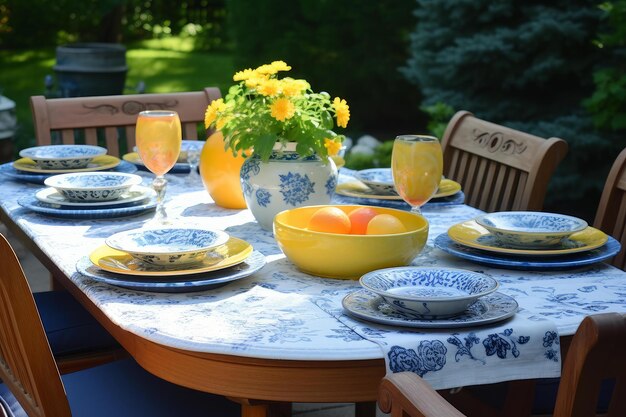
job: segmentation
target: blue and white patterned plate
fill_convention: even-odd
[[[140,158],[138,153],[133,152],[125,154],[122,158],[123,160],[132,164],[143,171],[149,171],[145,166]],[[173,174],[182,174],[190,172],[190,165],[185,162],[177,162],[173,167],[168,173]]]
[[[75,144],[77,145],[58,145],[38,146],[24,149],[19,152],[19,155],[24,158],[28,158],[34,161],[39,168],[49,170],[85,168],[93,158],[107,154],[107,149],[99,146]]]
[[[122,194],[119,198],[113,201],[88,202],[80,201],[72,201],[67,199],[55,189],[51,187],[45,188],[40,190],[35,193],[35,198],[41,202],[51,204],[59,208],[88,209],[99,209],[128,206],[134,204],[142,203],[146,200],[156,197],[156,192],[150,187],[137,185],[132,187],[126,192]]]
[[[372,168],[368,169],[360,170],[355,173],[355,177],[372,189],[377,192],[386,193],[395,193],[395,190],[392,173],[390,168]]]
[[[75,219],[101,219],[121,217],[141,214],[155,209],[157,204],[155,199],[149,201],[141,204],[124,207],[101,208],[97,209],[92,208],[84,209],[79,209],[59,208],[58,205],[45,203],[38,200],[33,196],[29,196],[18,199],[18,204],[23,207],[38,213],[62,218]]]
[[[142,291],[174,293],[200,291],[217,288],[237,280],[250,276],[262,268],[266,263],[265,256],[258,251],[254,251],[243,262],[225,269],[195,275],[152,277],[123,275],[105,271],[92,264],[88,256],[81,258],[76,267],[78,272],[97,281],[125,288]]]
[[[118,199],[122,194],[126,192],[133,186],[141,184],[142,178],[140,175],[124,173],[102,171],[104,172],[91,172],[71,173],[55,175],[45,180],[44,184],[55,189],[67,199],[72,201],[95,202],[110,201]]]
[[[436,318],[449,317],[462,312],[479,298],[496,291],[499,285],[495,279],[485,274],[454,268],[409,266],[382,269],[367,273],[360,278],[361,285],[366,289],[379,295],[394,309],[405,314],[422,318]]]
[[[336,191],[332,199],[333,202],[339,204],[346,204],[353,205],[357,204],[391,208],[410,211],[411,210],[411,206],[402,200],[388,200],[376,198],[357,197],[342,195]],[[450,196],[439,198],[434,198],[428,201],[422,208],[459,204],[463,204],[465,196],[463,192],[460,191]]]
[[[474,221],[486,229],[502,243],[510,246],[522,248],[544,248],[559,245],[563,239],[568,237],[574,233],[584,230],[588,225],[586,221],[575,217],[561,214],[529,211],[511,211],[503,212],[488,213],[478,216]]]
[[[0,173],[14,180],[37,184],[44,184],[45,179],[46,179],[61,172],[40,171],[31,172],[14,169],[13,162],[9,162],[0,165]],[[137,171],[137,167],[134,165],[125,161],[121,161],[117,158],[108,155],[103,158],[114,158],[118,160],[114,166],[106,168],[104,169],[116,172],[120,172],[133,173]],[[102,165],[98,166],[94,166],[90,171],[95,171],[100,170]]]
[[[227,243],[229,236],[225,231],[186,227],[165,227],[163,228],[155,228],[132,230],[117,233],[107,238],[105,242],[108,246],[116,250],[125,252],[145,263],[153,265],[170,266],[178,266],[202,261],[210,250]]]
[[[445,252],[456,256],[460,258],[465,259],[484,265],[499,267],[508,269],[539,270],[566,269],[579,267],[603,261],[614,256],[620,251],[621,247],[620,243],[609,235],[606,244],[595,249],[583,252],[579,252],[566,255],[546,256],[519,256],[508,254],[493,253],[471,248],[467,246],[457,243],[450,238],[447,233],[441,233],[434,241],[434,246]]]
[[[518,304],[513,298],[499,292],[495,292],[480,298],[463,313],[450,318],[434,319],[419,319],[395,310],[378,295],[366,290],[359,290],[349,294],[342,300],[342,304],[347,313],[354,317],[368,321],[387,325],[418,328],[457,328],[483,325],[503,320],[513,316],[518,311]]]

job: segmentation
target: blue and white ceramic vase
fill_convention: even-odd
[[[268,161],[263,163],[259,156],[253,155],[245,161],[240,172],[243,193],[247,206],[263,229],[272,230],[274,216],[281,211],[301,206],[329,204],[334,193],[338,176],[336,166],[332,160],[328,158],[325,163],[320,156],[314,155],[302,158],[297,152],[289,151],[273,152]]]

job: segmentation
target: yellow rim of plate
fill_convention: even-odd
[[[142,263],[139,261],[135,261],[131,255],[125,252],[113,249],[106,245],[103,245],[95,249],[89,256],[92,263],[96,266],[106,271],[116,273],[127,275],[144,276],[169,276],[188,275],[220,270],[226,268],[236,265],[244,261],[252,253],[253,249],[251,244],[238,238],[230,237],[227,243],[214,250],[225,257],[217,263],[210,263],[206,262],[185,266],[186,269],[171,269],[155,271],[142,270]]]
[[[126,161],[135,164],[144,165],[142,160],[137,152],[132,152],[124,155],[121,157]]]
[[[348,188],[344,188],[339,185],[336,189],[336,193],[341,195],[358,198],[369,198],[383,200],[403,200],[399,195],[393,195],[387,194],[381,195],[370,189],[364,190],[366,189],[361,190],[357,188],[352,189]],[[461,191],[461,186],[459,183],[449,179],[442,179],[439,185],[439,188],[437,192],[432,198],[441,198],[451,196]]]
[[[35,162],[29,158],[22,158],[17,160],[13,163],[13,167],[18,170],[28,172],[48,174],[57,174],[79,172],[87,172],[104,170],[116,167],[122,161],[118,158],[111,155],[99,155],[101,156],[94,157],[87,167],[76,169],[64,169],[54,170],[38,168]]]
[[[516,249],[485,245],[477,241],[481,237],[491,235],[489,231],[481,226],[473,220],[452,225],[448,230],[448,236],[454,241],[462,245],[491,252],[520,255],[547,256],[558,255],[562,255],[588,251],[602,246],[607,242],[608,236],[603,232],[593,227],[589,227],[579,232],[572,234],[568,239],[585,244],[579,248],[556,249]]]

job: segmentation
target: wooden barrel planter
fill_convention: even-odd
[[[94,96],[105,95],[116,95],[123,94],[126,80],[126,75],[128,68],[126,64],[126,49],[123,45],[110,43],[76,43],[59,46],[56,50],[56,65],[52,67],[56,74],[59,94],[64,97]]]

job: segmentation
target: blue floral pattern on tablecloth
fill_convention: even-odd
[[[166,203],[169,215],[183,224],[224,230],[233,236],[244,239],[266,256],[267,264],[262,270],[246,278],[214,290],[176,294],[133,291],[97,282],[76,272],[77,261],[98,247],[113,233],[142,227],[153,213],[127,217],[87,220],[54,218],[32,212],[18,205],[16,199],[33,194],[43,186],[16,182],[6,176],[0,176],[1,206],[86,295],[105,312],[114,323],[151,341],[194,351],[265,358],[304,360],[359,360],[387,358],[393,346],[398,366],[407,366],[414,351],[417,358],[414,370],[439,388],[507,379],[558,375],[559,359],[558,335],[573,334],[583,317],[596,312],[626,312],[626,273],[604,263],[567,271],[517,271],[486,267],[453,257],[433,247],[433,239],[453,224],[475,217],[480,211],[464,205],[428,206],[422,211],[431,224],[428,243],[413,265],[455,267],[490,274],[501,283],[499,291],[514,298],[520,305],[520,311],[510,320],[481,327],[442,330],[397,328],[359,321],[345,315],[340,302],[347,294],[360,289],[359,282],[318,278],[299,271],[282,255],[271,232],[261,229],[248,210],[228,210],[216,206],[198,180],[196,186],[188,186],[184,176],[168,175],[169,184]],[[152,177],[149,173],[141,173],[145,185],[150,185]],[[399,355],[404,348],[409,354]]]

